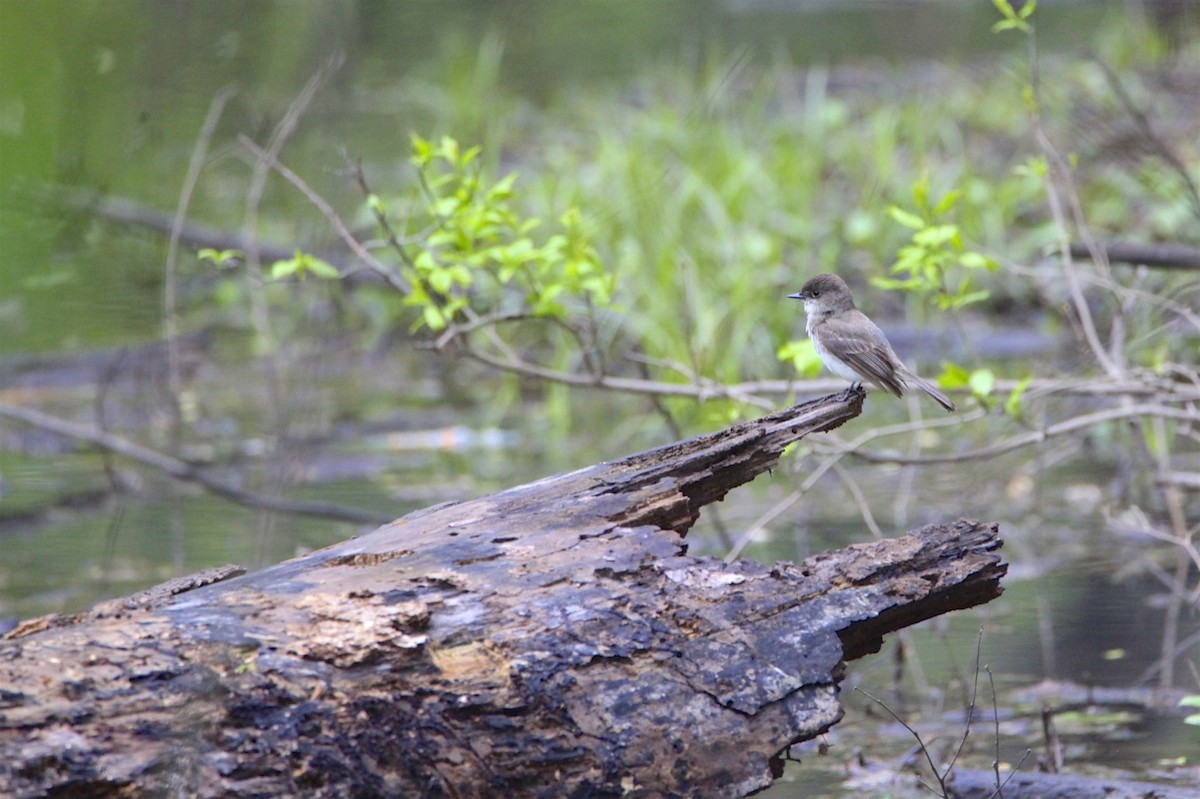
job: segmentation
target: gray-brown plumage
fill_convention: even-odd
[[[858,385],[865,381],[898,397],[910,386],[918,387],[948,411],[955,411],[955,406],[942,391],[907,368],[896,355],[883,333],[867,316],[857,309],[847,285],[836,275],[825,273],[811,278],[799,292],[788,296],[803,301],[807,317],[807,332],[821,360],[830,371]]]

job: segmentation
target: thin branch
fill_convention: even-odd
[[[1122,241],[1113,241],[1100,244],[1100,249],[1110,263],[1122,263],[1169,269],[1192,270],[1200,270],[1200,248],[1178,244],[1150,244]],[[1075,258],[1091,258],[1091,250],[1082,243],[1072,243],[1069,247],[1070,255]]]
[[[943,775],[939,771],[927,746],[918,732],[884,702],[860,687],[855,686],[854,690],[866,696],[887,712],[890,716],[913,736],[916,741],[921,752],[924,756],[931,771],[941,787],[941,796],[946,798],[949,794]]]
[[[470,333],[485,326],[495,326],[512,322],[529,320],[535,318],[532,313],[525,311],[519,312],[499,312],[478,316],[464,323],[451,323],[446,328],[433,342],[432,347],[437,350],[444,349],[457,339],[464,338]]]
[[[177,480],[195,483],[214,493],[244,506],[291,514],[315,516],[358,524],[382,524],[393,520],[392,516],[335,505],[330,503],[292,500],[242,489],[230,483],[211,477],[192,464],[92,427],[45,414],[35,410],[0,403],[0,417],[11,419],[76,440],[84,442],[158,470]]]
[[[1120,377],[1120,371],[1110,358],[1100,339],[1089,307],[1080,287],[1079,280],[1070,251],[1067,222],[1062,203],[1051,176],[1045,183],[1048,202],[1059,236],[1059,255],[1074,308],[1090,350],[1105,372],[1112,377]],[[1056,174],[1066,183],[1070,192],[1070,170],[1039,123],[1035,121],[1035,134],[1039,144]],[[1097,265],[1105,265],[1103,254],[1090,239],[1090,234],[1085,236],[1084,242]]]
[[[1150,144],[1150,148],[1171,167],[1184,184],[1194,215],[1200,218],[1200,190],[1192,177],[1190,168],[1154,129],[1147,114],[1135,104],[1116,72],[1108,62],[1097,54],[1093,53],[1092,58],[1101,68],[1110,87],[1141,133]]]
[[[270,313],[264,292],[262,263],[257,242],[259,210],[271,169],[269,161],[260,159],[253,165],[251,177],[246,193],[243,221],[243,234],[249,246],[245,250],[247,270],[256,278],[254,290],[250,292],[251,321],[257,337],[265,343],[264,350],[273,354],[276,350],[271,328]],[[339,53],[330,57],[316,70],[293,100],[273,130],[264,149],[272,160],[276,159],[287,141],[296,130],[301,119],[322,85],[344,63],[344,55]],[[265,365],[270,376],[269,387],[273,394],[278,394],[274,358],[269,356]]]
[[[874,517],[869,504],[861,488],[846,468],[837,459],[832,467],[835,474],[844,484],[854,500],[859,510],[860,515],[867,528],[876,539],[883,539],[885,536]]]
[[[745,391],[739,386],[725,386],[714,381],[705,380],[700,385],[676,384],[632,378],[617,377],[608,375],[593,376],[551,369],[517,359],[502,359],[474,349],[465,349],[464,355],[499,370],[566,385],[604,389],[634,394],[685,397],[703,401],[718,399],[731,399],[768,410],[774,410],[778,404]]]
[[[977,639],[976,654],[972,684],[972,691],[967,709],[965,727],[958,746],[945,769],[944,776],[949,774],[965,749],[970,732],[977,700],[983,635],[983,626],[978,629]]]
[[[406,237],[402,239],[397,233],[391,223],[378,205],[371,203],[369,205],[378,225],[383,232],[389,246],[410,268],[415,269],[415,264],[407,250],[407,246],[420,242],[437,229],[436,225],[432,226],[426,231],[414,237]],[[356,182],[366,199],[375,195],[370,186],[362,166],[361,157],[355,161],[354,170]]]
[[[1075,417],[1039,430],[1030,431],[994,445],[961,453],[915,457],[891,456],[855,450],[851,454],[868,462],[902,464],[917,463],[922,464],[955,463],[990,459],[1029,445],[1038,444],[1057,436],[1108,421],[1152,415],[1200,422],[1200,411],[1175,409],[1156,404],[1143,404],[1107,409]]]
[[[179,406],[182,381],[178,348],[179,325],[177,307],[177,263],[179,247],[188,209],[213,136],[227,102],[238,92],[236,85],[229,85],[218,91],[212,100],[193,150],[170,229],[163,290],[164,322],[163,333],[167,349],[167,383],[175,417],[179,418]]]
[[[353,235],[334,209],[298,175],[260,147],[252,139],[241,133],[238,138],[239,142],[257,158],[265,162],[303,194],[322,214],[349,249],[372,271],[384,279],[390,286],[406,295],[411,293],[411,288],[402,276],[373,256]]]
[[[791,508],[831,469],[835,467],[849,451],[839,449],[827,457],[814,469],[809,474],[797,489],[763,514],[750,524],[724,558],[726,563],[733,563],[748,543],[768,524]]]

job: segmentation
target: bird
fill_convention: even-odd
[[[856,307],[848,285],[838,275],[823,273],[808,280],[798,293],[786,295],[802,301],[807,317],[806,331],[825,367],[833,373],[850,381],[856,387],[865,382],[899,397],[910,387],[918,388],[949,412],[955,411],[955,405],[941,390],[909,369],[898,357],[882,331],[872,320]]]

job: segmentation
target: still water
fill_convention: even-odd
[[[177,442],[161,354],[141,348],[163,335],[163,234],[100,222],[85,212],[47,214],[30,196],[43,183],[131,198],[146,208],[172,214],[210,98],[227,85],[239,91],[219,125],[188,216],[231,231],[241,228],[245,166],[232,140],[241,131],[262,140],[316,66],[337,51],[347,60],[289,145],[288,157],[339,208],[355,205],[342,150],[376,165],[399,161],[410,130],[437,129],[452,118],[461,139],[487,142],[500,125],[521,126],[521,105],[504,118],[420,100],[421,87],[482,80],[479,53],[497,50],[494,80],[533,108],[596,85],[620,85],[638,71],[714,41],[728,54],[784,47],[796,64],[853,62],[864,58],[965,60],[996,46],[989,3],[848,4],[539,2],[361,3],[24,3],[0,0],[0,247],[0,401],[59,415],[103,418],[108,429],[215,466],[222,477],[258,491],[327,501],[392,517],[439,502],[471,497],[670,441],[671,433],[632,399],[582,392],[570,395],[572,427],[546,407],[565,400],[421,350],[402,337],[363,343],[352,320],[331,320],[320,346],[281,348],[273,361],[260,360],[241,320],[184,319],[193,344],[184,357],[195,406],[183,409],[196,434]],[[936,620],[906,634],[904,665],[896,679],[897,643],[851,668],[844,696],[850,715],[827,736],[828,756],[796,750],[805,763],[767,795],[862,795],[844,786],[849,752],[870,748],[871,758],[900,757],[911,744],[903,731],[879,727],[880,712],[854,685],[911,710],[932,734],[957,734],[982,626],[981,660],[996,677],[1003,707],[1015,703],[1006,692],[1052,679],[1102,686],[1155,685],[1158,680],[1167,599],[1159,565],[1132,538],[1116,535],[1103,503],[1118,474],[1105,466],[1050,465],[1031,483],[1022,453],[970,474],[951,466],[909,471],[876,469],[867,490],[885,534],[959,515],[998,520],[1012,567],[1004,596],[983,609]],[[189,571],[230,562],[259,567],[345,538],[370,526],[263,514],[9,421],[0,421],[0,620],[73,611]],[[866,537],[854,496],[830,476],[785,514],[761,524],[766,510],[787,498],[813,463],[796,457],[709,510],[689,538],[693,554],[723,555],[744,530],[762,528],[742,554],[759,560],[795,559]],[[1169,716],[1120,726],[1111,736],[1085,731],[1080,757],[1131,768],[1200,750],[1197,732]],[[306,207],[294,194],[275,192],[258,220],[263,239],[316,250],[330,244],[328,231],[288,223]],[[1045,48],[1074,46],[1076,34],[1122,3],[1047,5],[1041,27]],[[1002,731],[1005,759],[1015,763],[1038,740],[1036,705],[1012,710]],[[214,275],[190,267],[181,272],[181,302],[208,294]],[[1175,638],[1195,664],[1197,619],[1186,614]],[[262,407],[279,407],[278,418],[262,426]],[[981,753],[991,739],[976,730]]]

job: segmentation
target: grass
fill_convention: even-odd
[[[888,205],[910,207],[913,184],[926,180],[934,197],[953,188],[963,191],[954,219],[971,245],[1010,264],[1035,264],[1056,241],[1040,175],[1027,165],[1038,156],[1027,97],[1028,53],[1014,37],[1013,53],[968,69],[931,66],[799,69],[781,57],[765,62],[720,55],[699,56],[693,65],[667,64],[646,70],[633,86],[576,93],[536,110],[505,94],[495,65],[496,49],[484,42],[476,71],[464,68],[462,53],[452,57],[456,74],[475,76],[443,88],[445,102],[426,92],[424,102],[441,109],[431,134],[456,133],[460,122],[448,110],[460,109],[462,129],[475,130],[487,119],[485,162],[496,175],[515,167],[517,195],[532,216],[553,220],[570,204],[582,209],[602,260],[618,276],[617,314],[608,319],[609,362],[617,362],[629,347],[724,382],[787,375],[775,352],[784,341],[801,334],[797,307],[782,298],[817,271],[836,271],[865,285],[867,277],[884,274],[910,233],[887,216]],[[1076,138],[1081,111],[1101,105],[1115,129],[1127,124],[1096,61],[1082,57],[1045,59],[1038,67],[1042,119],[1065,153],[1078,159],[1076,177],[1085,212],[1098,229],[1126,236],[1182,241],[1193,224],[1178,176],[1145,151],[1114,160],[1100,143]],[[1172,56],[1144,29],[1123,40],[1104,29],[1095,37],[1137,95],[1160,106],[1175,102],[1149,85],[1155,72],[1196,63],[1195,52]],[[1002,273],[981,280],[997,308],[1034,298],[1035,288]],[[872,290],[866,301],[878,315],[904,311],[916,324],[928,318],[929,307],[920,296],[893,301]],[[1024,367],[1000,368],[1019,378]],[[1131,48],[1128,38],[1152,44]]]

